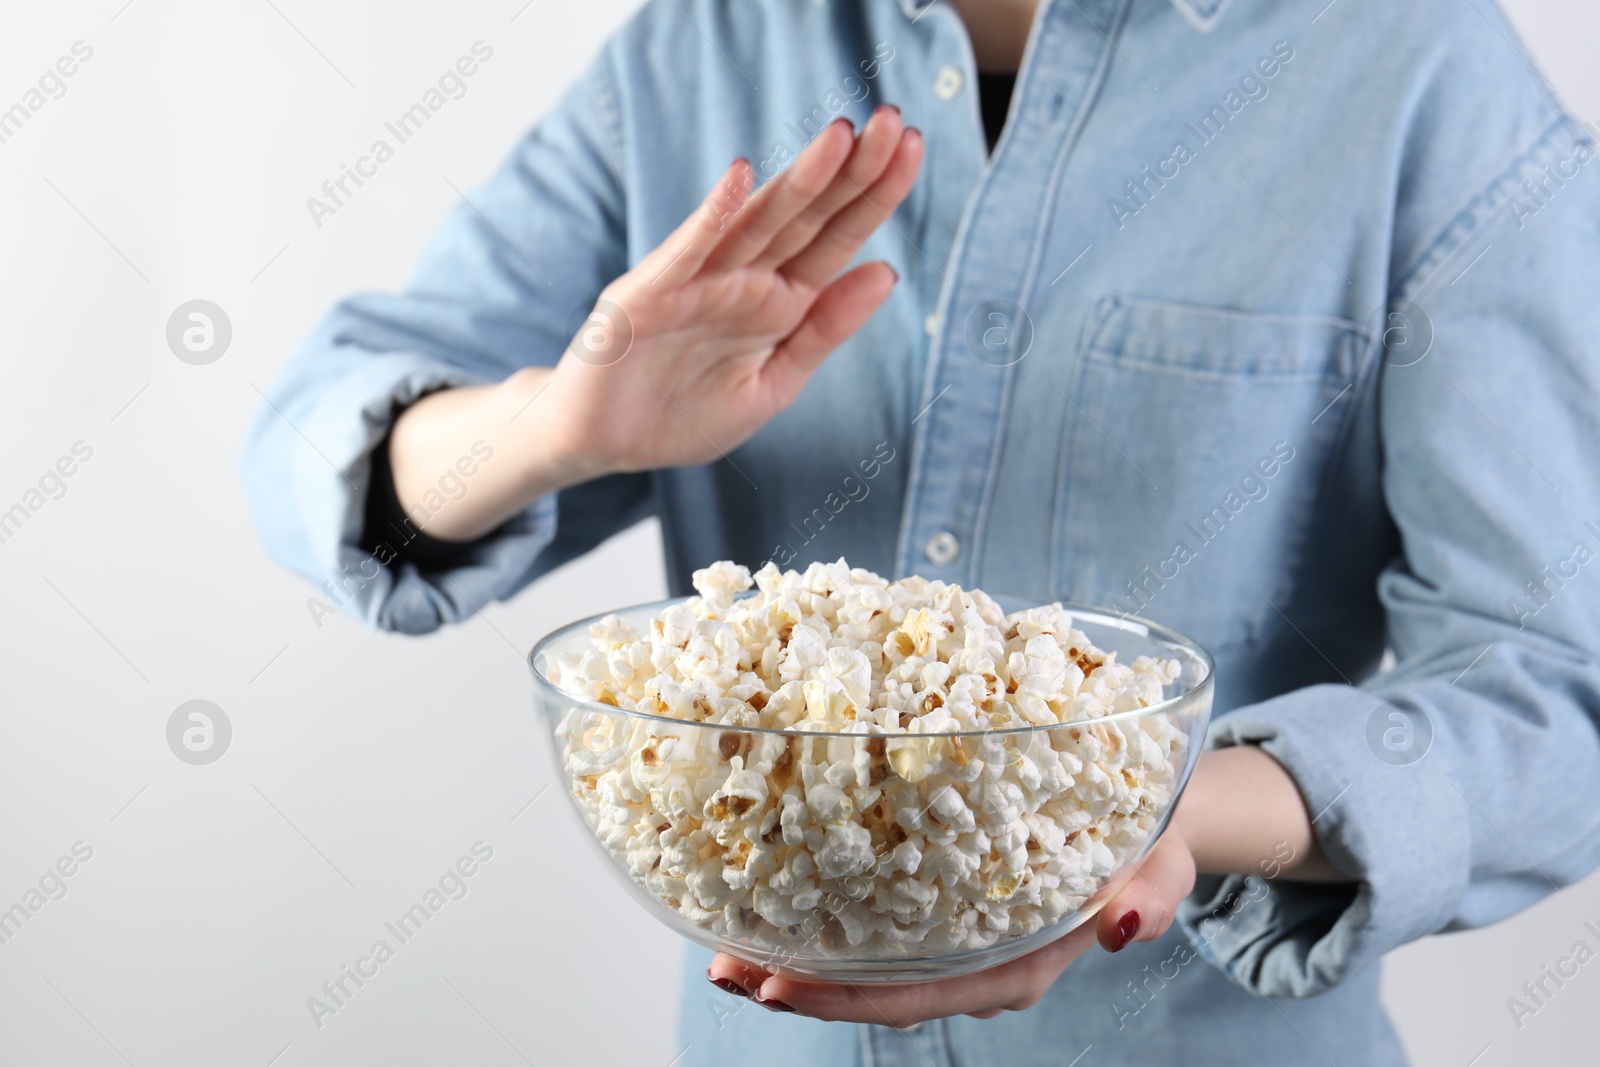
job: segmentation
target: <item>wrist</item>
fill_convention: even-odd
[[[1343,880],[1322,855],[1309,812],[1293,778],[1279,762],[1258,746],[1242,745],[1203,752],[1172,817],[1168,832],[1177,832],[1190,849],[1198,871],[1207,874],[1238,874],[1308,881]]]
[[[560,400],[559,371],[548,367],[525,367],[511,374],[499,384],[500,406],[506,413],[509,427],[514,437],[523,481],[534,497],[616,472],[620,468],[594,448],[594,441],[571,418],[573,406]]]
[[[1202,752],[1179,800],[1170,817],[1165,833],[1177,835],[1189,849],[1196,862],[1197,870],[1202,873],[1217,873],[1201,862],[1201,857],[1210,854],[1210,844],[1205,838],[1208,821],[1206,809],[1210,799],[1207,795],[1209,786],[1210,752]]]

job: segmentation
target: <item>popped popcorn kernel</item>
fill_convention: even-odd
[[[1190,737],[1166,714],[1107,721],[1105,717],[1159,704],[1180,676],[1179,661],[1142,655],[1125,664],[1093,644],[1059,603],[1006,613],[984,592],[918,577],[890,581],[840,560],[785,572],[770,562],[755,572],[724,560],[693,572],[694,595],[638,628],[612,614],[588,627],[589,648],[554,655],[547,677],[564,691],[591,705],[571,708],[556,731],[572,793],[601,843],[636,882],[694,924],[760,949],[852,959],[890,958],[982,948],[1037,932],[1082,908],[1123,859],[1143,846],[1170,801],[1187,757]],[[636,721],[594,710],[593,703],[665,718]]]

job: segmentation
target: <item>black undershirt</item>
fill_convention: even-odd
[[[1004,126],[1016,78],[1014,73],[1000,73],[980,72],[978,76],[980,110],[988,148],[992,153]]]
[[[452,566],[481,542],[456,542],[440,540],[425,533],[406,514],[398,498],[388,454],[389,440],[387,434],[373,450],[370,486],[365,505],[361,546],[385,565],[396,560],[410,561],[423,571],[441,570]],[[978,77],[979,105],[988,149],[992,153],[1004,126],[1016,77],[1014,73],[979,72]]]
[[[457,542],[441,540],[428,535],[407,515],[398,498],[389,457],[389,437],[387,433],[373,450],[371,457],[371,478],[364,510],[361,547],[384,565],[403,560],[411,562],[424,571],[443,570],[455,565],[461,556],[478,546],[479,542]]]

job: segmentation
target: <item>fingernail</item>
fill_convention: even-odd
[[[889,103],[884,103],[879,106],[881,110],[887,110],[892,111],[897,115],[901,115],[901,109],[896,105]]]
[[[896,283],[898,283],[900,277],[897,270],[893,266],[885,261],[885,265],[890,269]]]
[[[1132,941],[1139,931],[1140,925],[1140,917],[1136,911],[1128,911],[1117,923],[1118,941],[1112,951],[1119,951]]]
[[[779,1012],[795,1012],[797,1009],[781,1001],[756,999],[755,1002],[771,1010]]]
[[[842,115],[832,121],[834,125],[843,124],[850,128],[853,132],[855,128],[853,121],[847,117]]]
[[[739,984],[728,978],[712,978],[708,970],[707,978],[713,985],[727,993],[741,997],[749,998],[750,994]]]
[[[911,126],[905,128],[904,133],[913,134],[920,138],[922,134],[919,127]]]

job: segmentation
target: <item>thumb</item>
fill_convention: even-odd
[[[1165,934],[1173,921],[1177,906],[1193,889],[1196,871],[1191,852],[1179,834],[1169,831],[1162,836],[1122,888],[1104,907],[1097,918],[1097,932],[1100,943],[1108,951],[1118,951],[1135,941],[1155,940]]]

